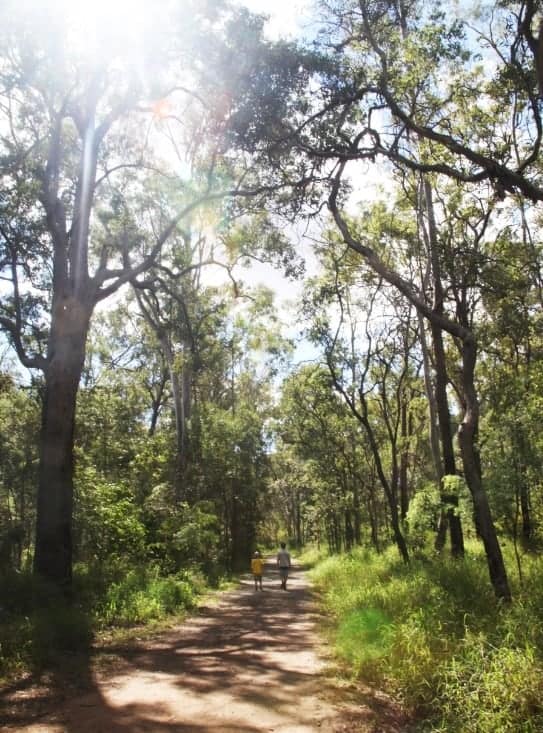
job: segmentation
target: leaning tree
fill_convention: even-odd
[[[477,449],[479,406],[474,383],[478,344],[476,334],[459,320],[436,309],[417,285],[404,276],[368,237],[364,239],[345,212],[350,193],[356,183],[379,175],[372,166],[381,162],[388,171],[412,171],[424,176],[446,177],[488,199],[509,197],[526,203],[543,201],[539,152],[543,131],[540,102],[542,84],[540,4],[531,0],[504,2],[489,0],[478,8],[478,17],[459,19],[446,2],[429,5],[419,0],[321,0],[322,24],[315,48],[298,52],[299,74],[314,73],[303,94],[291,93],[289,114],[271,119],[264,132],[252,126],[251,146],[247,146],[248,110],[265,109],[267,97],[249,93],[229,121],[227,138],[245,149],[281,182],[299,178],[294,171],[305,174],[304,184],[287,203],[299,208],[302,201],[312,207],[326,204],[345,243],[382,277],[400,291],[432,325],[432,330],[446,332],[460,345],[463,368],[463,418],[459,434],[465,470],[479,518],[492,582],[497,596],[507,600],[511,594],[481,475]],[[266,70],[262,63],[252,71],[255,87],[264,78],[269,86],[284,63],[270,60]],[[327,181],[324,197],[311,183]]]

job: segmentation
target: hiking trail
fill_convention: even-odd
[[[295,565],[286,591],[281,590],[277,570],[270,561],[266,563],[263,592],[254,590],[252,578],[248,575],[235,590],[222,592],[181,625],[150,638],[95,648],[83,675],[78,670],[70,680],[69,665],[42,684],[27,682],[3,693],[3,706],[8,714],[0,713],[0,731],[35,733],[397,733],[405,730],[400,712],[391,701],[372,690],[360,697],[360,691],[334,685],[326,672],[323,643],[316,633],[317,610],[303,570]]]

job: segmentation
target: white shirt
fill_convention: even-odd
[[[290,567],[291,561],[290,555],[286,549],[280,549],[277,555],[277,562],[280,567]]]

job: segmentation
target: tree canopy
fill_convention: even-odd
[[[7,565],[32,563],[37,574],[69,587],[74,562],[104,563],[134,552],[158,563],[165,572],[184,564],[240,566],[259,538],[287,532],[297,543],[324,539],[334,551],[369,543],[378,551],[392,541],[407,564],[423,543],[441,550],[449,535],[453,556],[463,556],[465,536],[482,540],[494,593],[507,602],[511,595],[501,542],[533,549],[539,544],[539,390],[541,279],[539,230],[541,117],[540,10],[533,2],[487,2],[454,16],[448,3],[323,1],[313,8],[313,37],[307,41],[267,39],[264,18],[219,0],[209,3],[163,2],[160,13],[140,9],[123,25],[97,6],[84,38],[81,18],[63,3],[3,4],[0,29],[0,268],[0,325],[10,357],[2,364],[2,411],[21,415],[16,425],[4,421],[0,519]],[[278,307],[272,289],[250,283],[256,261],[279,269],[298,301]],[[320,354],[312,366],[292,363],[294,332]],[[302,290],[301,231],[314,252]]]

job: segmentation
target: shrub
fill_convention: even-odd
[[[102,606],[98,611],[98,616],[106,625],[117,624],[123,625],[139,623],[159,618],[165,615],[185,610],[194,606],[196,593],[195,588],[186,578],[182,579],[174,576],[160,577],[156,569],[149,571],[145,569],[139,568],[130,571],[123,579],[111,585],[108,590]]]
[[[53,586],[29,574],[12,573],[0,577],[0,675],[6,677],[26,671],[37,671],[51,665],[66,652],[88,651],[94,630],[116,625],[129,626],[163,618],[168,615],[182,612],[194,606],[197,594],[205,589],[205,580],[200,573],[183,571],[174,576],[162,577],[157,568],[135,567],[120,578],[120,567],[112,563],[102,572],[79,565],[74,576],[73,597],[78,599],[78,606],[66,598]]]

